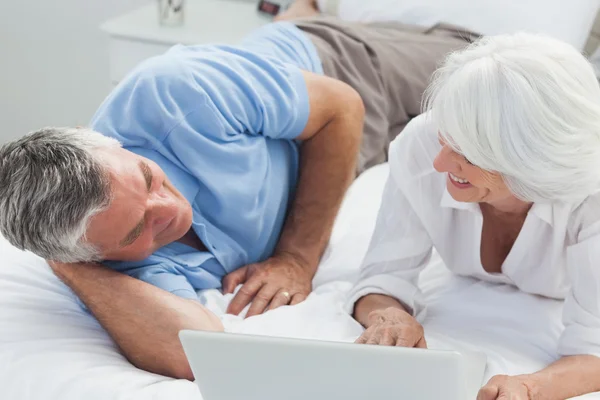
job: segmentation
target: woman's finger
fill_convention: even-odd
[[[496,400],[499,393],[499,387],[495,385],[493,385],[487,384],[487,385],[480,389],[479,394],[478,392],[477,400]]]
[[[363,332],[363,334],[354,342],[357,344],[366,344],[371,335],[373,331],[370,327]]]
[[[375,345],[380,343],[382,336],[382,332],[378,329],[377,329],[373,331],[366,343],[367,344]]]
[[[396,342],[395,336],[393,334],[390,330],[385,330],[381,337],[380,344],[386,346],[394,346]]]

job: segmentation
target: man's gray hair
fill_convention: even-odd
[[[95,149],[120,146],[118,141],[86,128],[45,128],[0,147],[0,232],[10,243],[18,248],[30,251],[48,260],[66,262],[100,261],[100,250],[85,241],[85,234],[90,218],[107,207],[111,198],[108,175],[98,156],[93,154]]]

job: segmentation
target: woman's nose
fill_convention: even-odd
[[[448,146],[444,145],[439,152],[433,161],[433,165],[436,171],[443,173],[449,172],[456,173],[461,171],[460,164],[456,160],[454,151]]]

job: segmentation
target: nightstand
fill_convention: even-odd
[[[158,19],[158,6],[156,2],[105,22],[100,28],[109,35],[110,80],[114,86],[134,67],[144,59],[163,53],[174,45],[179,44],[189,45],[196,44],[236,44],[249,32],[271,21],[271,17],[257,11],[257,2],[245,0],[186,0],[185,23],[181,27],[160,26]]]

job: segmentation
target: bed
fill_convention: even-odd
[[[320,8],[330,14],[336,15],[343,19],[353,21],[399,21],[404,23],[430,26],[438,22],[444,22],[462,26],[485,35],[494,35],[525,30],[530,32],[547,34],[571,44],[579,50],[583,50],[597,14],[600,2],[596,0],[470,0],[375,0],[371,1],[357,0],[317,0]]]
[[[32,254],[16,250],[0,237],[0,399],[15,400],[94,400],[119,399],[159,400],[163,399],[200,400],[202,395],[192,382],[167,378],[136,369],[122,356],[110,338],[94,318],[82,310],[70,289],[54,276],[45,261]],[[492,284],[450,275],[436,254],[419,280],[428,306],[422,319],[428,343],[431,348],[481,350],[488,354],[487,379],[496,374],[520,374],[538,370],[557,358],[556,343],[562,328],[561,318],[562,302],[525,294],[509,286]],[[222,317],[227,330],[231,332],[352,342],[363,330],[342,308],[344,297],[354,281],[372,231],[388,166],[382,165],[365,172],[349,191],[335,225],[333,235],[314,281],[314,291],[306,301],[298,306],[281,308],[261,316],[245,319],[223,314],[230,298],[215,290],[200,293],[199,297],[209,308]],[[598,0],[576,0],[568,3],[561,0],[536,0],[510,2],[525,18],[510,18],[500,23],[490,1],[461,0],[453,3],[483,8],[476,19],[463,15],[466,24],[473,21],[484,27],[483,34],[526,29],[545,31],[582,48],[598,9]],[[383,0],[368,2],[360,0],[319,0],[329,2],[329,9],[347,19],[375,20],[392,18],[408,23],[424,23],[448,18],[433,3],[446,4],[446,0]],[[600,394],[591,394],[580,398],[600,400]]]
[[[193,382],[172,379],[138,370],[127,362],[94,318],[82,311],[70,290],[56,278],[43,260],[29,253],[19,251],[0,238],[0,398],[14,400],[78,400],[84,398],[89,400],[124,399],[155,400],[167,399],[200,400],[202,396]],[[537,370],[556,359],[556,344],[561,328],[562,302],[522,293],[511,287],[486,283],[450,275],[439,258],[435,255],[419,281],[428,305],[426,315],[422,321],[430,348],[483,350],[488,356],[486,379],[498,373],[519,374]],[[334,232],[314,282],[315,289],[306,302],[294,307],[285,307],[248,319],[223,314],[230,297],[213,290],[199,293],[201,300],[212,310],[222,316],[227,331],[274,336],[332,340],[351,342],[361,334],[361,327],[342,310],[342,302],[354,279],[361,259],[366,250],[379,204],[379,199],[389,168],[384,164],[368,170],[351,186],[336,222]],[[580,398],[600,400],[600,394],[592,394]]]

